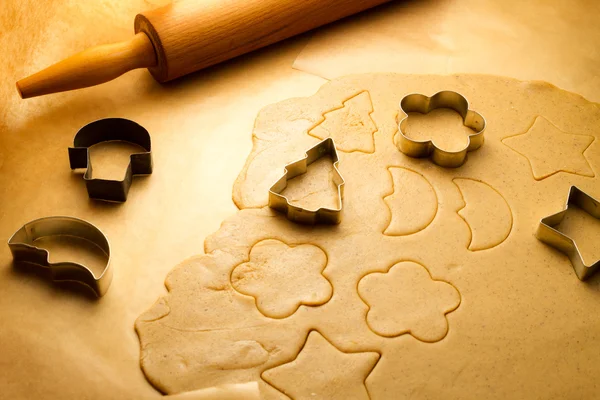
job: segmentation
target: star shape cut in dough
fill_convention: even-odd
[[[595,175],[584,154],[594,140],[594,136],[564,132],[544,117],[538,116],[527,132],[504,138],[502,142],[515,151],[528,159],[535,180],[542,180],[559,172],[565,172],[588,177],[594,177]]]
[[[313,330],[309,334],[304,346],[298,355],[293,361],[265,371],[261,376],[265,381],[294,400],[312,399],[319,400],[369,400],[370,397],[364,382],[379,360],[380,355],[376,352],[342,352],[326,339],[318,332]]]

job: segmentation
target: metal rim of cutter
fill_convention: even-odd
[[[345,182],[338,168],[339,160],[334,141],[332,138],[327,138],[305,152],[305,156],[298,160],[285,166],[283,176],[269,189],[269,207],[285,214],[288,219],[292,221],[307,224],[325,223],[328,224],[339,224],[341,220],[343,190]],[[319,208],[315,210],[311,210],[290,204],[289,199],[281,194],[283,190],[287,187],[287,181],[307,172],[308,166],[325,155],[330,155],[333,162],[333,180],[337,188],[337,199],[338,203],[336,208]]]
[[[570,205],[577,206],[596,219],[600,219],[600,202],[575,186],[571,186],[564,210],[557,213],[541,219],[535,236],[541,241],[567,255],[571,263],[578,278],[583,281],[590,277],[600,266],[600,259],[593,263],[586,265],[579,249],[576,243],[572,238],[557,230],[555,227],[562,222]]]
[[[484,141],[484,132],[486,125],[485,119],[481,114],[469,109],[469,104],[466,98],[458,92],[452,91],[441,91],[429,97],[416,93],[407,95],[400,101],[400,109],[404,115],[398,125],[398,133],[395,140],[397,148],[403,153],[410,157],[419,158],[431,156],[433,163],[443,167],[455,168],[464,164],[468,152],[476,150],[482,146]],[[474,134],[469,134],[467,146],[459,151],[447,151],[440,148],[431,140],[414,140],[405,135],[404,131],[408,120],[408,113],[415,112],[426,114],[438,108],[447,108],[455,111],[463,118],[463,125],[473,130]]]
[[[127,119],[119,118],[108,118],[91,122],[80,129],[74,137],[74,146],[68,149],[71,169],[86,168],[83,177],[85,181],[89,197],[98,200],[118,202],[125,202],[134,175],[148,175],[152,173],[153,167],[151,152],[151,139],[147,130],[135,122]],[[92,178],[92,166],[89,151],[89,147],[99,143],[110,141],[122,141],[141,146],[146,152],[130,154],[130,161],[123,180],[112,180]]]
[[[110,263],[110,245],[105,235],[94,225],[84,220],[72,217],[60,216],[52,216],[38,219],[27,223],[14,233],[8,242],[14,261],[18,262],[34,264],[45,268],[49,268],[54,281],[69,281],[81,283],[90,287],[99,298],[106,293],[112,281],[112,269]],[[49,254],[48,250],[36,247],[34,243],[39,238],[53,236],[69,236],[84,239],[94,244],[102,250],[107,257],[106,267],[98,277],[87,266],[74,262],[61,262],[53,263],[49,261]]]

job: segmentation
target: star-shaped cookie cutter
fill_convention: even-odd
[[[148,175],[152,173],[153,167],[151,152],[151,140],[148,131],[138,124],[130,120],[119,118],[108,118],[89,123],[78,131],[74,139],[74,147],[69,148],[70,169],[87,168],[83,176],[85,181],[89,197],[98,200],[121,202],[126,201],[128,192],[134,175]],[[131,154],[130,161],[123,180],[112,180],[92,178],[92,166],[89,153],[89,147],[96,144],[107,141],[122,141],[131,143],[141,146],[145,152]]]
[[[292,221],[307,224],[325,223],[328,224],[339,224],[341,220],[343,190],[345,182],[338,169],[339,160],[334,141],[332,138],[327,138],[305,152],[305,156],[301,159],[285,166],[283,176],[269,189],[269,207],[285,214],[288,219]],[[287,181],[307,172],[308,166],[325,155],[330,155],[333,162],[333,180],[336,185],[338,194],[337,198],[338,200],[337,207],[333,208],[319,208],[315,211],[290,204],[289,199],[281,194],[287,186]]]
[[[541,219],[536,235],[539,240],[555,248],[568,256],[578,278],[583,281],[590,277],[600,266],[600,259],[587,266],[584,261],[578,246],[572,238],[559,231],[556,226],[562,222],[570,205],[577,206],[596,219],[600,219],[600,202],[584,192],[575,186],[571,186],[566,204],[564,210],[557,213]]]
[[[72,281],[84,284],[91,288],[98,297],[103,296],[110,286],[113,274],[110,265],[110,246],[107,238],[98,228],[86,221],[77,218],[60,216],[54,216],[37,219],[26,224],[22,227],[9,239],[8,243],[15,263],[25,263],[34,264],[45,268],[49,268],[54,281]],[[34,244],[38,239],[53,236],[70,236],[86,240],[97,246],[107,257],[106,265],[102,273],[97,277],[87,266],[74,262],[50,262],[48,250],[38,247]]]
[[[397,148],[403,153],[411,157],[419,158],[431,156],[432,161],[439,166],[453,168],[461,166],[466,161],[467,153],[481,147],[484,141],[484,133],[486,122],[481,114],[469,109],[469,104],[465,97],[459,93],[452,91],[441,91],[430,97],[420,94],[410,94],[404,97],[400,103],[401,112],[405,115],[398,124],[398,133],[395,140]],[[454,110],[462,117],[464,125],[475,132],[469,135],[467,146],[459,151],[447,151],[440,148],[431,140],[415,140],[408,137],[404,133],[408,119],[408,113],[415,112],[426,114],[437,108],[448,108]]]

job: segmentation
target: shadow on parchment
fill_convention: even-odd
[[[5,264],[2,268],[6,273],[8,278],[23,281],[27,281],[27,285],[35,285],[38,290],[50,291],[53,296],[66,296],[79,298],[83,301],[91,303],[98,303],[99,299],[93,290],[86,285],[75,282],[57,282],[53,281],[50,269],[29,263],[17,262],[13,261]]]

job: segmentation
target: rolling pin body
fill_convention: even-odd
[[[95,85],[114,78],[131,69],[147,67],[158,82],[165,82],[263,47],[386,2],[391,0],[179,0],[164,7],[137,15],[134,23],[136,35],[129,46],[124,43],[119,46],[129,50],[121,56],[111,58],[112,62],[105,62],[110,56],[107,52],[90,49],[17,82],[17,88],[23,98]],[[140,35],[145,33],[153,46],[144,45]],[[103,46],[104,51],[111,46]]]
[[[150,38],[157,53],[158,65],[149,69],[159,82],[168,81],[307,31],[385,2],[388,0],[211,0],[182,0],[152,11],[139,14],[135,20],[135,32],[145,32]]]

